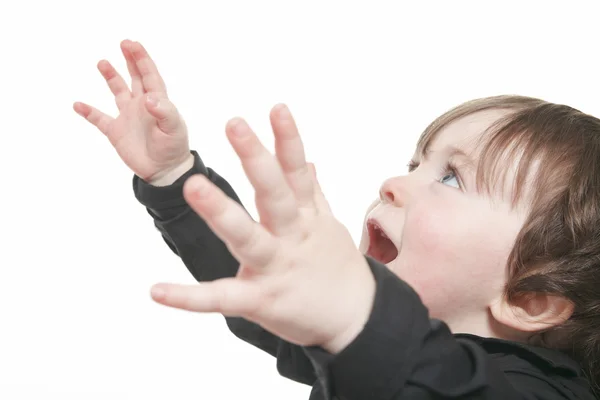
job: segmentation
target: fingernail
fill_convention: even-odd
[[[241,118],[235,118],[230,121],[230,126],[232,133],[236,135],[237,136],[242,136],[246,131],[243,121]]]
[[[147,97],[147,101],[151,106],[155,108],[159,106],[159,101],[156,97],[152,95],[148,95]]]
[[[159,300],[164,298],[165,297],[165,293],[164,289],[154,286],[151,290],[151,296],[155,299]]]
[[[277,107],[277,111],[280,117],[289,117],[291,114],[288,107],[284,104],[279,104]]]
[[[130,50],[131,53],[135,61],[139,61],[141,59],[141,55],[138,42],[132,42],[129,50]]]

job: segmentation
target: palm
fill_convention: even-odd
[[[105,134],[125,164],[143,179],[148,179],[176,164],[189,154],[186,126],[172,106],[169,115],[163,115],[161,110],[155,108],[152,114],[149,110],[148,95],[169,104],[165,85],[155,65],[141,44],[125,40],[120,44],[132,79],[131,91],[123,79],[107,61],[100,61],[98,68],[107,82],[114,96],[120,114],[114,119],[94,108],[82,103],[75,103],[74,109]]]
[[[199,174],[188,179],[183,190],[186,201],[225,244],[241,265],[238,276],[192,286],[158,285],[153,292],[155,300],[174,307],[203,312],[215,312],[247,319],[289,342],[306,346],[324,344],[333,349],[341,349],[366,321],[370,311],[375,290],[375,282],[365,259],[356,247],[348,230],[334,217],[317,181],[314,171],[306,162],[303,145],[293,118],[285,106],[278,106],[272,113],[271,120],[275,137],[275,157],[266,149],[244,121],[237,119],[228,124],[227,134],[255,191],[256,207],[261,220],[256,223],[243,207],[220,190],[204,175]]]
[[[163,132],[159,127],[155,119],[147,110],[145,106],[145,96],[138,96],[133,98],[123,107],[119,116],[110,123],[106,135],[109,140],[125,164],[140,176],[151,176],[161,169],[168,159],[164,154],[167,149],[172,146],[173,138]]]

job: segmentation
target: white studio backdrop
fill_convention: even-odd
[[[0,266],[0,399],[277,399],[306,400],[310,389],[278,376],[273,358],[233,337],[221,316],[188,313],[159,306],[149,298],[149,286],[160,281],[194,283],[192,276],[163,242],[150,217],[133,196],[130,173],[101,134],[72,111],[73,101],[84,101],[114,115],[117,109],[95,65],[103,57],[127,74],[118,43],[125,38],[142,41],[159,66],[173,100],[187,121],[192,144],[208,165],[227,178],[254,215],[253,194],[236,157],[223,134],[226,121],[235,116],[245,117],[269,147],[273,144],[267,115],[274,104],[285,101],[294,113],[305,142],[308,158],[315,163],[324,189],[337,217],[349,227],[358,242],[364,212],[386,177],[404,173],[419,134],[431,120],[449,108],[471,98],[508,93],[528,95],[566,104],[600,116],[600,59],[595,2],[468,2],[230,1],[210,2],[108,0],[88,2],[22,1],[0,6],[1,101],[2,243]]]

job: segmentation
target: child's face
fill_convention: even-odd
[[[488,306],[500,299],[506,279],[506,263],[515,239],[525,220],[526,210],[510,207],[510,200],[501,196],[491,197],[477,192],[475,178],[477,155],[474,143],[493,122],[504,114],[500,111],[484,111],[455,121],[442,130],[432,142],[426,160],[415,156],[416,168],[406,176],[393,177],[385,181],[380,190],[380,198],[371,208],[366,218],[360,247],[361,251],[381,261],[415,289],[429,309],[431,317],[441,319],[448,323],[453,332],[466,332],[485,335],[488,323]],[[463,155],[453,154],[454,148],[472,156],[474,165]],[[449,163],[456,167],[456,174],[447,168]],[[379,227],[389,239],[382,239]]]

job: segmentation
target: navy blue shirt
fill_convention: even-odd
[[[286,342],[255,324],[240,318],[226,318],[229,329],[238,337],[276,357],[278,370],[281,375],[295,381],[314,386],[309,400],[476,399],[518,400],[596,399],[578,364],[568,356],[558,351],[507,341],[464,334],[452,334],[444,322],[429,318],[427,310],[414,290],[383,265],[366,257],[376,281],[376,293],[372,312],[362,332],[349,346],[335,356],[317,347],[303,347]],[[168,246],[179,256],[197,281],[208,281],[235,276],[239,265],[224,244],[185,202],[182,191],[185,180],[193,174],[204,174],[230,197],[241,204],[240,200],[229,184],[213,170],[206,167],[196,152],[192,152],[196,158],[193,168],[168,187],[153,187],[137,177],[133,178],[134,193],[150,214]]]

